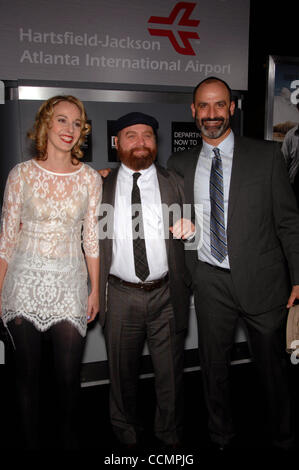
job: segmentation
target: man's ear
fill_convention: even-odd
[[[117,136],[116,135],[114,139],[115,147],[118,151],[119,145],[119,140]]]
[[[193,120],[195,117],[195,107],[193,102],[191,105],[191,109]]]
[[[229,110],[230,108],[230,114],[231,116],[234,115],[235,107],[235,101],[232,100],[230,104]]]

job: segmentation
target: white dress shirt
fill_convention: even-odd
[[[202,244],[198,250],[198,258],[202,261],[228,269],[230,268],[228,254],[222,263],[212,256],[210,246],[210,210],[211,212],[209,184],[212,160],[214,156],[213,150],[214,146],[210,145],[203,140],[203,144],[198,161],[195,174],[194,187],[194,191],[195,211],[198,225],[203,231]],[[223,172],[224,205],[225,227],[227,227],[228,201],[233,157],[234,143],[234,135],[232,131],[229,134],[217,147],[220,151],[220,155],[222,160]],[[203,208],[202,212],[196,208],[196,204]]]
[[[148,263],[150,273],[146,281],[156,280],[164,277],[168,271],[168,266],[165,242],[160,190],[155,165],[151,165],[148,169],[138,171],[142,174],[138,179],[137,183],[140,190],[143,216],[144,233]],[[114,225],[113,244],[112,261],[110,273],[128,282],[141,282],[135,273],[132,234],[132,224],[131,195],[133,183],[133,171],[121,163],[118,174],[115,197],[114,212]]]

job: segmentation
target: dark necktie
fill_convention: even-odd
[[[210,228],[210,235],[211,253],[221,264],[227,255],[227,243],[225,226],[224,211],[223,181],[223,176],[222,161],[220,156],[220,152],[218,148],[213,148],[214,155],[212,162],[210,177],[210,199],[211,205]]]
[[[132,222],[133,244],[134,260],[135,268],[135,272],[137,276],[141,281],[145,281],[149,274],[149,270],[146,252],[146,249],[144,237],[144,232],[140,191],[138,186],[137,181],[141,174],[137,172],[138,173],[133,173],[133,185],[131,199],[132,206],[137,205],[132,212]],[[136,225],[136,218],[138,218]]]

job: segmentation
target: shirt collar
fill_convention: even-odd
[[[153,163],[149,168],[137,171],[142,174],[141,175],[142,179],[146,179],[148,178],[156,171],[155,166]],[[131,177],[136,171],[131,169],[124,164],[122,162],[121,165],[120,170],[123,175],[127,177]]]
[[[223,154],[227,155],[231,155],[233,154],[234,144],[234,134],[232,130],[231,131],[225,139],[217,146]],[[203,150],[206,155],[210,157],[212,150],[215,146],[209,144],[203,140]]]

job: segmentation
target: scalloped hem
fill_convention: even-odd
[[[86,337],[87,325],[85,328],[72,318],[73,317],[68,316],[56,318],[51,317],[51,318],[46,324],[36,321],[33,315],[28,315],[24,312],[20,313],[16,312],[12,313],[12,312],[8,313],[2,312],[2,319],[5,326],[11,321],[17,318],[23,318],[31,322],[36,329],[41,332],[45,332],[53,326],[63,321],[67,321],[74,326],[82,337]]]

